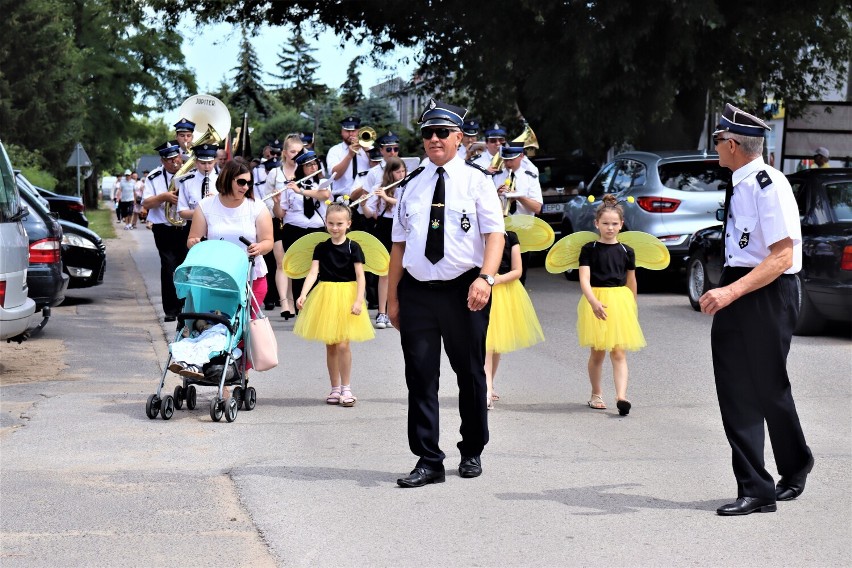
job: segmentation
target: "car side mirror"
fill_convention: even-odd
[[[725,209],[721,208],[716,210],[716,220],[722,222],[724,222],[724,210]]]

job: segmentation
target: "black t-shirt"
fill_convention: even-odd
[[[354,263],[365,264],[365,259],[362,249],[358,243],[347,238],[342,244],[336,245],[329,239],[318,244],[314,249],[313,260],[319,260],[319,280],[327,282],[348,282],[355,281],[356,277]]]
[[[579,260],[580,266],[590,266],[590,284],[594,287],[615,287],[627,285],[627,270],[635,270],[635,254],[632,248],[621,243],[609,244],[594,241],[583,246],[580,253]]]
[[[500,266],[498,272],[500,274],[507,274],[511,269],[511,253],[512,247],[519,244],[519,240],[516,233],[512,231],[508,231],[504,234],[505,238],[505,244]]]

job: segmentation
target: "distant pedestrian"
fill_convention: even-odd
[[[135,190],[136,182],[132,178],[132,170],[126,169],[123,177],[119,182],[118,200],[119,206],[119,212],[121,219],[124,224],[124,229],[128,230],[132,228],[133,214],[133,208],[135,200]]]
[[[364,303],[365,283],[364,267],[365,259],[363,251],[358,243],[347,238],[346,233],[352,223],[350,207],[334,202],[326,210],[326,228],[331,237],[315,246],[310,270],[295,305],[300,311],[293,332],[304,339],[320,341],[326,343],[327,366],[332,390],[326,399],[326,403],[349,407],[354,406],[357,400],[351,389],[352,356],[349,342],[373,339],[375,335]],[[319,281],[315,291],[310,289]]]
[[[813,157],[816,168],[829,168],[831,167],[829,163],[830,159],[830,154],[828,149],[824,147],[819,147],[814,150],[814,155]]]
[[[579,265],[579,276],[582,295],[578,308],[577,332],[580,346],[590,347],[588,370],[592,391],[588,406],[594,409],[606,409],[602,387],[602,369],[606,353],[610,352],[616,395],[616,405],[621,416],[627,415],[632,406],[627,397],[628,371],[626,352],[639,350],[646,345],[638,319],[635,253],[632,248],[618,241],[618,234],[623,226],[623,209],[613,194],[605,194],[601,205],[597,207],[595,225],[600,235],[598,240],[585,244],[580,251]]]
[[[708,291],[699,300],[702,312],[714,316],[711,332],[711,342],[716,388],[724,429],[732,450],[732,463],[737,485],[737,500],[716,509],[719,515],[742,515],[776,511],[776,502],[794,499],[801,494],[814,461],[805,439],[796,409],[786,368],[787,357],[799,310],[796,274],[802,268],[802,241],[798,207],[789,182],[783,173],[765,164],[762,155],[765,132],[771,129],[762,120],[727,103],[714,135],[714,141],[720,164],[734,172],[725,198],[724,267],[718,288]],[[781,477],[776,486],[764,463],[764,429],[769,433],[776,464]]]

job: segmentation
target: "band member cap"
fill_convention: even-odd
[[[479,122],[475,120],[467,120],[463,123],[462,130],[465,135],[471,136],[475,136],[478,134],[480,126]]]
[[[314,151],[310,150],[306,150],[297,156],[296,155],[295,161],[298,165],[303,166],[307,164],[317,160],[317,155]]]
[[[510,159],[518,157],[524,153],[524,142],[513,142],[515,141],[507,143],[509,144],[500,147],[500,154],[503,159]]]
[[[360,127],[361,121],[359,117],[355,116],[349,116],[340,121],[341,126],[343,130],[356,130]]]
[[[154,149],[160,155],[161,159],[169,159],[174,157],[180,154],[180,147],[176,141],[170,141],[162,144]]]
[[[419,120],[421,129],[426,127],[439,126],[445,126],[461,128],[467,111],[467,109],[430,98]]]
[[[183,132],[194,132],[195,128],[195,123],[185,118],[181,118],[178,122],[174,124],[175,131],[176,133]]]
[[[772,129],[762,120],[727,103],[717,126],[713,134],[714,136],[723,132],[730,132],[750,137],[764,137],[766,132]]]
[[[209,162],[215,160],[217,151],[219,150],[219,145],[206,143],[198,145],[192,147],[193,154],[198,162]]]

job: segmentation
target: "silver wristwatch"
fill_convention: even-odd
[[[495,280],[493,276],[486,274],[479,274],[479,278],[483,279],[487,282],[489,286],[493,286],[495,284]]]

